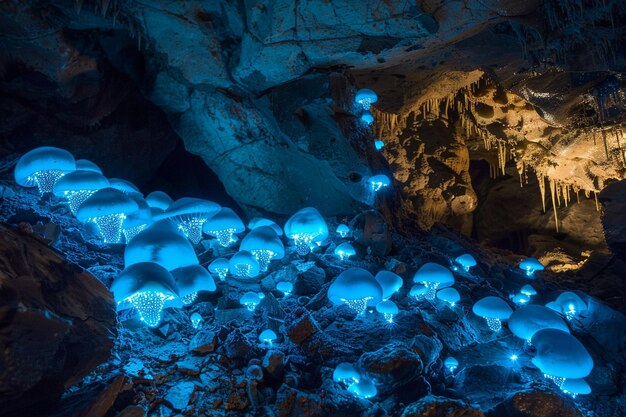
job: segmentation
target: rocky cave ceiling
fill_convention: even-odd
[[[44,143],[65,147],[108,167],[114,175],[133,180],[145,188],[187,186],[186,192],[224,200],[233,199],[246,215],[267,214],[279,218],[310,204],[330,216],[351,214],[368,205],[367,178],[374,173],[390,173],[395,183],[379,204],[399,231],[427,229],[439,221],[494,245],[542,256],[556,270],[574,269],[587,258],[585,250],[607,248],[598,212],[605,186],[626,176],[624,49],[626,4],[620,0],[573,0],[357,1],[72,1],[36,1],[0,2],[0,128],[2,153],[20,153]],[[373,130],[360,123],[352,102],[355,89],[368,86],[378,92]],[[179,137],[187,151],[203,159],[204,167],[180,161]],[[180,172],[165,185],[155,179],[158,172]],[[620,247],[620,229],[607,234],[610,244]],[[374,137],[386,142],[381,153],[374,148]],[[619,189],[606,199],[619,200]]]

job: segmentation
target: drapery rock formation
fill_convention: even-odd
[[[101,363],[107,360],[115,339],[115,306],[112,295],[102,283],[79,267],[66,261],[40,239],[0,225],[0,319],[0,346],[2,366],[0,370],[0,415],[15,415],[16,410],[40,413],[56,404],[65,389],[79,382]]]

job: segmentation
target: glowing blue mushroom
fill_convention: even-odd
[[[455,262],[463,267],[463,269],[467,272],[469,272],[470,268],[477,265],[477,263],[474,257],[470,254],[463,254],[455,259]]]
[[[243,294],[239,301],[243,305],[250,311],[255,311],[256,307],[261,301],[263,297],[260,296],[260,294],[255,292],[250,291]]]
[[[380,285],[369,272],[361,268],[349,268],[337,276],[329,288],[327,294],[328,298],[336,305],[340,305],[345,304],[358,315],[364,313],[368,306],[375,307],[382,299],[382,289]]]
[[[548,308],[540,305],[526,305],[514,311],[509,317],[508,326],[511,332],[516,336],[526,341],[530,342],[534,334],[539,331],[545,329],[557,329],[569,333],[568,325],[554,312]]]
[[[456,289],[449,287],[450,288],[445,288],[437,292],[436,297],[441,300],[448,303],[453,308],[459,300],[460,302],[460,295]]]
[[[285,254],[283,244],[279,237],[271,226],[259,226],[252,230],[242,241],[240,246],[240,250],[247,251],[253,254],[258,262],[260,271],[267,271],[269,265],[272,260],[278,260],[283,258]]]
[[[361,107],[365,110],[370,110],[371,104],[376,102],[378,98],[376,93],[372,90],[367,88],[362,89],[358,90],[355,96],[355,102]]]
[[[431,292],[428,287],[422,284],[418,283],[419,284],[415,284],[410,288],[409,292],[409,296],[413,297],[417,300],[420,301],[426,298],[427,295]]]
[[[195,198],[190,198],[186,197],[175,201],[164,213],[157,217],[157,219],[169,219],[190,239],[193,244],[198,244],[202,237],[202,231],[204,223],[222,208],[217,204],[211,201]]]
[[[94,163],[91,161],[84,159],[80,159],[75,161],[76,170],[79,171],[89,171],[94,172],[102,175],[102,171],[99,166]]]
[[[37,187],[41,195],[52,192],[55,182],[64,175],[76,169],[74,157],[69,152],[59,148],[43,146],[32,150],[23,155],[19,160],[16,165],[14,173],[15,181],[20,185],[24,187]]]
[[[277,336],[275,332],[274,331],[270,329],[265,329],[267,330],[262,331],[260,335],[259,336],[259,340],[263,343],[271,346],[276,339],[277,341]]]
[[[384,187],[385,187],[389,186],[390,182],[389,178],[385,175],[381,174],[377,175],[376,175],[369,178],[369,183],[373,191],[376,192],[380,190]]]
[[[198,264],[198,259],[192,246],[186,237],[182,235],[174,225],[166,220],[154,223],[134,237],[126,246],[124,254],[124,260],[126,266],[141,262],[153,262],[158,264],[170,271],[183,267]]]
[[[501,321],[506,320],[511,316],[512,310],[508,304],[501,298],[493,296],[488,296],[478,301],[473,305],[472,310],[476,315],[484,318],[492,331],[497,332],[501,330]]]
[[[160,213],[168,209],[173,203],[173,201],[169,195],[164,192],[160,191],[153,191],[146,196],[145,200],[149,207],[155,209]]]
[[[210,272],[218,275],[220,281],[224,281],[229,272],[229,260],[225,258],[218,258],[211,262],[208,268]]]
[[[523,294],[528,297],[528,299],[537,294],[537,292],[534,288],[534,287],[529,284],[526,284],[521,288],[520,293]]]
[[[253,254],[247,251],[240,251],[233,255],[229,261],[229,269],[230,273],[238,277],[243,278],[253,278],[258,276],[260,268],[259,263]]]
[[[194,329],[198,329],[200,325],[203,320],[202,316],[197,312],[194,312],[190,317],[191,322]]]
[[[562,293],[561,293],[553,303],[550,303],[550,307],[565,315],[566,319],[570,320],[577,316],[582,312],[587,311],[587,306],[585,302],[576,294],[572,292],[567,291]]]
[[[316,209],[311,207],[306,207],[295,213],[286,223],[284,228],[285,234],[288,238],[293,240],[295,244],[297,253],[303,256],[309,253],[311,244],[325,240],[328,236],[328,228],[324,219]]]
[[[403,283],[402,278],[398,275],[392,272],[388,271],[379,271],[375,277],[376,280],[380,285],[383,291],[382,296],[383,300],[387,300],[402,287]]]
[[[293,285],[291,282],[287,281],[282,281],[276,284],[276,290],[281,292],[283,293],[285,297],[290,295],[292,293],[293,289]]]
[[[340,237],[345,238],[350,232],[350,228],[346,225],[342,223],[343,224],[339,224],[336,229],[336,232]]]
[[[380,140],[381,139],[377,139],[374,141],[374,145],[376,150],[380,150],[384,148],[384,141]]]
[[[354,248],[351,244],[347,242],[344,242],[340,244],[335,248],[334,253],[342,261],[356,254],[356,252]]]
[[[563,392],[570,395],[575,398],[579,395],[587,395],[591,393],[591,388],[585,380],[581,378],[575,379],[566,379],[562,385],[561,388]]]
[[[244,231],[245,227],[238,215],[231,209],[226,207],[225,207],[223,207],[205,222],[202,229],[204,233],[217,238],[220,245],[224,247],[229,247],[237,241],[233,236]]]
[[[514,294],[510,295],[510,299],[517,305],[522,305],[526,304],[529,300],[528,296],[521,293],[516,293],[518,294]]]
[[[530,257],[519,263],[519,268],[525,271],[528,277],[532,277],[535,271],[539,271],[544,270],[544,267],[536,258]]]
[[[135,308],[143,322],[150,327],[157,327],[161,321],[163,309],[169,307],[182,307],[182,305],[173,276],[164,268],[157,264],[149,262],[142,262],[127,267],[122,272],[112,283],[111,290],[117,303],[118,312],[130,308]]]
[[[141,196],[134,194],[128,196],[131,198],[137,203],[138,209],[135,211],[127,215],[122,224],[122,230],[127,243],[131,241],[137,234],[144,230],[153,223],[153,218],[151,209]]]
[[[531,360],[533,364],[539,368],[546,378],[550,379],[555,382],[557,386],[562,387],[566,379],[576,379],[583,378],[589,375],[593,368],[594,364],[593,360],[581,342],[573,336],[566,332],[555,329],[543,329],[534,334],[531,341],[536,350],[536,354]]]
[[[172,276],[174,277],[177,283],[180,298],[184,305],[189,305],[195,301],[200,291],[212,292],[216,290],[215,282],[209,272],[203,267],[199,265],[192,265],[190,266],[178,268],[171,271]]]
[[[370,380],[365,378],[361,378],[361,380],[353,384],[348,387],[348,391],[357,397],[367,399],[372,398],[377,395],[377,390],[375,384]]]
[[[453,357],[447,357],[444,361],[444,365],[446,369],[447,369],[453,374],[456,369],[457,369],[459,364],[457,359]]]
[[[372,114],[369,110],[367,110],[363,112],[360,117],[360,120],[367,125],[371,125],[374,121],[374,118]]]
[[[139,188],[129,181],[123,179],[115,178],[109,178],[109,183],[111,188],[117,189],[130,196],[134,195],[139,196],[143,198],[143,194],[139,189]]]
[[[101,174],[91,171],[80,171],[76,170],[68,173],[57,180],[53,187],[53,192],[55,196],[66,198],[71,211],[75,215],[81,204],[97,191],[103,188],[107,188],[109,184],[108,180]]]
[[[278,236],[283,236],[283,231],[281,227],[273,221],[269,219],[256,217],[250,220],[247,227],[251,230],[261,226],[268,226],[272,227]]]
[[[333,380],[339,383],[343,383],[349,386],[360,381],[360,375],[356,368],[351,363],[344,362],[337,365],[333,372]]]
[[[441,288],[449,287],[453,285],[455,281],[453,275],[449,269],[439,264],[430,262],[421,266],[414,276],[413,279],[415,283],[423,284],[428,290],[424,297],[429,300],[433,300],[436,295],[436,291]]]
[[[383,315],[384,319],[389,323],[393,323],[393,317],[397,315],[399,311],[398,307],[393,301],[389,300],[379,302],[376,306],[376,311]]]
[[[122,235],[122,224],[128,213],[132,213],[138,209],[137,203],[132,199],[117,189],[111,188],[103,188],[92,195],[81,204],[76,213],[77,219],[83,223],[92,222],[96,224],[101,235],[105,243],[120,243]]]

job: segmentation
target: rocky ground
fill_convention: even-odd
[[[572,399],[547,380],[529,361],[534,352],[505,328],[495,335],[470,309],[475,301],[490,294],[506,298],[529,281],[514,265],[522,258],[511,253],[487,249],[443,227],[408,238],[389,232],[380,216],[371,210],[351,221],[357,256],[342,262],[332,252],[343,239],[332,233],[328,241],[306,257],[299,257],[290,246],[283,260],[273,262],[269,271],[254,282],[241,282],[231,278],[217,284],[217,292],[202,294],[192,307],[167,310],[162,324],[156,329],[145,328],[131,310],[119,315],[115,329],[110,321],[110,339],[114,343],[110,358],[73,386],[68,383],[59,403],[46,407],[46,416],[116,416],[225,415],[310,416],[502,416],[506,417],[623,416],[626,403],[624,388],[626,317],[598,300],[579,293],[589,305],[588,314],[570,322],[571,331],[590,351],[596,366],[587,379],[594,393]],[[108,286],[123,267],[123,246],[103,246],[92,233],[72,217],[61,202],[15,186],[11,181],[3,181],[0,188],[2,220],[18,227],[27,247],[30,232],[46,243]],[[374,311],[357,317],[345,307],[334,307],[325,295],[330,283],[342,271],[355,265],[375,273],[383,268],[398,273],[404,280],[403,288],[392,297],[401,310],[391,325]],[[470,273],[454,272],[461,301],[453,308],[437,300],[419,302],[407,295],[416,269],[427,261],[450,265],[453,258],[464,252],[472,253],[479,263]],[[342,362],[352,363],[376,383],[377,395],[369,400],[356,398],[331,377],[335,366]],[[539,292],[534,302],[543,304],[556,298],[558,278],[546,272],[531,282]],[[266,298],[251,312],[237,301],[245,291],[262,291]],[[205,240],[195,247],[202,265],[207,265],[218,254],[215,245]],[[260,331],[272,328],[280,338],[270,346],[259,341]],[[277,282],[288,280],[294,284],[294,293],[286,297],[275,289]],[[457,358],[460,366],[452,374],[442,364],[448,355]],[[197,311],[204,319],[196,330],[189,317]],[[55,352],[32,352],[41,360]],[[42,297],[47,299],[50,288],[43,286]],[[110,301],[110,295],[102,293],[98,299]],[[332,231],[337,219],[328,219]],[[44,374],[32,378],[50,378]]]

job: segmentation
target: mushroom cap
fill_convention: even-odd
[[[526,295],[521,293],[518,293],[511,296],[510,297],[511,301],[512,301],[517,304],[523,304],[528,302],[529,300],[529,296]]]
[[[342,223],[337,226],[336,231],[338,233],[342,233],[346,234],[350,233],[350,228],[345,224]]]
[[[258,293],[250,291],[247,291],[249,292],[244,293],[240,299],[240,304],[244,305],[247,304],[251,304],[258,305],[262,299]]]
[[[584,395],[590,394],[592,390],[588,383],[582,378],[578,378],[574,379],[566,379],[561,387],[562,390],[571,394]]]
[[[86,159],[80,159],[75,161],[76,170],[86,171],[90,171],[102,174],[102,171],[98,165],[91,161]]]
[[[504,320],[509,318],[512,313],[511,307],[501,298],[493,296],[488,296],[478,301],[473,305],[472,310],[475,314],[481,317]]]
[[[54,196],[63,196],[66,191],[97,190],[109,187],[109,182],[103,175],[93,171],[76,170],[68,173],[55,182],[53,189]]]
[[[460,301],[460,295],[457,290],[451,287],[449,287],[441,290],[437,292],[436,297],[441,300],[444,301],[451,303],[455,303],[459,301]]]
[[[383,184],[383,186],[388,186],[390,183],[390,178],[383,174],[379,174],[373,176],[369,178],[369,182],[370,184],[377,183],[379,182]]]
[[[377,94],[372,90],[367,88],[363,88],[359,90],[358,90],[355,96],[355,101],[359,103],[366,99],[373,103],[377,101]]]
[[[306,207],[297,212],[289,218],[284,227],[285,235],[292,240],[294,235],[308,234],[315,235],[313,242],[324,241],[328,236],[328,228],[324,219],[318,211],[312,207]]]
[[[77,219],[82,222],[86,222],[90,219],[115,214],[124,214],[131,213],[137,210],[138,206],[136,202],[124,193],[114,188],[108,187],[97,191],[86,200],[83,203],[76,212]]]
[[[526,305],[514,311],[510,316],[508,322],[508,326],[511,332],[516,336],[524,340],[530,340],[536,332],[545,329],[557,329],[569,333],[569,328],[562,318],[549,308],[539,305]]]
[[[530,257],[520,262],[519,267],[520,269],[524,270],[539,271],[544,270],[544,267],[536,258]]]
[[[204,319],[203,318],[198,312],[193,312],[195,313],[191,314],[190,319],[192,322],[197,321],[195,322],[200,322]]]
[[[287,281],[281,281],[276,284],[276,290],[283,292],[283,293],[287,292],[291,293],[293,290],[293,285],[291,282]]]
[[[237,274],[236,265],[241,264],[246,264],[250,265],[250,270],[248,274],[249,278],[256,277],[259,273],[259,264],[253,254],[248,251],[242,250],[234,254],[229,261],[229,270],[231,274],[235,275]]]
[[[465,254],[461,255],[456,258],[455,261],[464,267],[468,267],[466,268],[472,267],[477,265],[477,263],[474,257],[470,254]]]
[[[240,233],[245,230],[245,226],[237,214],[232,209],[225,207],[223,207],[203,224],[203,232],[211,236],[216,236],[215,232],[228,229],[234,229],[234,233]]]
[[[353,256],[357,253],[356,252],[353,246],[348,242],[343,242],[336,247],[334,251],[334,254],[339,256],[341,254],[349,256]]]
[[[240,250],[251,252],[255,250],[269,250],[275,253],[275,256],[271,259],[279,259],[283,258],[285,253],[283,244],[273,228],[270,226],[260,226],[251,230],[242,240],[240,246]]]
[[[138,226],[146,224],[153,224],[153,218],[151,208],[147,204],[145,200],[139,194],[128,195],[132,199],[137,203],[138,209],[132,213],[128,214],[124,220],[122,227],[125,230]]]
[[[219,272],[216,270],[221,269],[229,269],[229,260],[225,258],[218,258],[214,260],[213,260],[209,266],[208,268],[210,272],[215,273]]]
[[[444,361],[444,366],[448,368],[453,367],[458,367],[459,364],[457,359],[453,357],[447,357]]]
[[[338,382],[348,380],[360,380],[360,375],[356,368],[351,364],[346,362],[342,362],[336,366],[333,372],[333,381]]]
[[[143,198],[143,194],[135,185],[129,181],[123,179],[115,178],[109,178],[110,187],[117,189],[128,195],[137,194],[141,195]]]
[[[337,276],[329,288],[327,293],[328,297],[335,305],[339,305],[343,304],[342,299],[349,300],[359,300],[368,297],[372,297],[367,303],[368,306],[376,306],[382,299],[382,287],[369,272],[361,268],[349,268]]]
[[[348,387],[348,391],[359,397],[364,398],[370,398],[374,397],[377,393],[376,387],[372,381],[368,379],[360,379],[359,381],[353,384]]]
[[[420,267],[413,277],[414,282],[419,283],[426,282],[435,283],[439,283],[439,288],[449,287],[453,285],[455,281],[454,277],[449,269],[439,264],[431,262],[428,262]]]
[[[162,191],[153,191],[146,196],[145,199],[148,206],[165,211],[173,204],[173,201],[169,195]]]
[[[374,145],[377,150],[383,149],[385,144],[383,140],[377,139],[374,141]]]
[[[410,288],[409,295],[415,297],[422,295],[424,295],[428,292],[428,288],[422,284],[416,283],[418,284],[415,284]]]
[[[264,218],[254,217],[249,222],[247,227],[252,230],[258,227],[263,226],[268,226],[272,227],[278,236],[283,236],[283,231],[281,227],[273,221],[269,219]]]
[[[277,339],[277,335],[276,334],[273,330],[269,329],[265,329],[265,330],[261,332],[259,336],[259,340],[262,342],[269,340],[269,341],[273,341]]]
[[[33,149],[22,156],[17,163],[14,172],[15,181],[20,185],[26,187],[33,187],[37,184],[29,178],[36,172],[51,170],[56,170],[64,172],[64,173],[74,171],[76,168],[74,157],[66,150],[54,147],[45,146]]]
[[[118,305],[118,311],[132,307],[129,303],[124,302],[125,299],[137,293],[144,292],[160,292],[174,297],[173,300],[166,301],[165,307],[182,307],[182,303],[179,297],[176,283],[171,273],[161,266],[155,263],[149,262],[141,262],[126,267],[114,280],[110,289]]]
[[[372,114],[369,110],[367,110],[362,113],[360,118],[361,120],[362,121],[369,124],[374,122],[374,118]]]
[[[581,312],[587,310],[587,306],[585,302],[576,294],[572,292],[567,291],[560,294],[555,301],[555,304],[559,307],[561,312],[566,312],[570,310],[570,306],[572,306],[576,312]]]
[[[526,284],[521,288],[520,293],[521,293],[528,296],[536,295],[537,293],[537,292],[532,285],[528,284]]]
[[[394,315],[398,314],[399,310],[397,306],[393,301],[389,300],[379,302],[376,306],[376,310],[380,313],[383,314],[390,314]]]
[[[126,266],[141,262],[155,262],[169,270],[173,270],[182,267],[198,264],[198,260],[192,245],[186,237],[178,232],[177,228],[170,221],[161,221],[154,223],[139,233],[127,244],[124,254],[124,260]]]
[[[556,329],[543,329],[534,334],[531,340],[532,345],[536,348],[536,354],[531,361],[536,366],[545,374],[557,377],[572,379],[583,378],[589,375],[594,365],[593,360],[581,342],[573,336],[566,332]]]
[[[210,273],[203,267],[199,265],[190,265],[172,270],[171,273],[177,283],[180,297],[184,297],[190,294],[200,291],[205,291],[212,292],[216,290],[216,285]]]
[[[376,280],[380,285],[383,291],[383,295],[382,296],[385,300],[389,298],[402,287],[403,283],[402,278],[398,275],[390,271],[379,271],[375,277]]]
[[[221,207],[218,204],[211,201],[197,198],[184,197],[173,202],[163,214],[158,218],[168,218],[180,215],[190,214],[207,219],[209,218],[219,211]]]

